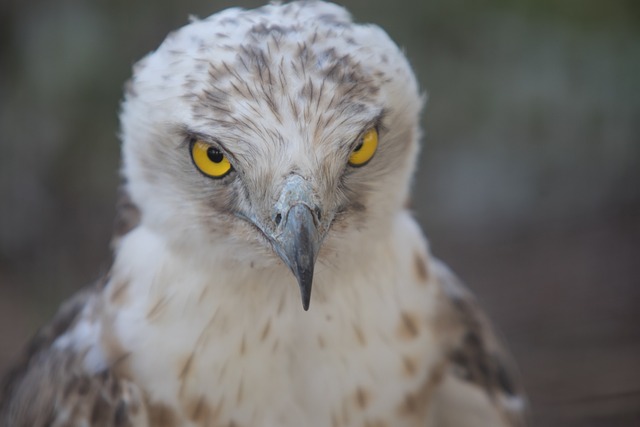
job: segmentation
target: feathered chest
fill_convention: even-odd
[[[222,273],[212,276],[180,263],[176,258],[163,259],[147,252],[147,262],[138,263],[123,257],[115,264],[114,272],[101,297],[102,305],[97,323],[98,349],[87,352],[95,367],[100,360],[140,387],[149,406],[149,420],[174,419],[178,425],[297,426],[362,425],[366,422],[411,425],[419,419],[424,426],[425,397],[435,385],[433,372],[439,368],[441,356],[427,306],[435,287],[418,283],[412,278],[413,264],[376,266],[368,274],[348,273],[336,278],[334,269],[318,268],[312,309],[306,313],[301,309],[295,283],[286,269],[248,269],[241,274]],[[149,259],[154,260],[158,268],[149,268]],[[395,418],[404,411],[406,417]]]

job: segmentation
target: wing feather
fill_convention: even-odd
[[[94,427],[144,427],[148,425],[143,397],[139,389],[131,382],[121,378],[117,378],[111,370],[105,370],[97,374],[91,374],[84,371],[81,360],[84,356],[67,349],[59,349],[54,346],[54,342],[74,325],[81,315],[83,309],[100,287],[100,283],[81,291],[61,306],[53,320],[37,334],[29,346],[20,364],[7,374],[0,390],[0,427],[59,427],[87,425]]]
[[[442,263],[436,261],[435,270],[444,293],[443,316],[446,333],[451,339],[448,344],[448,368],[435,397],[434,406],[437,412],[438,426],[496,426],[513,427],[526,425],[527,405],[522,388],[516,380],[515,367],[486,317],[473,296],[453,273]]]

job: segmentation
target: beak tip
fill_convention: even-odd
[[[284,217],[283,233],[275,241],[276,252],[291,270],[298,282],[304,312],[309,310],[315,262],[321,240],[321,236],[316,225],[317,220],[308,206],[301,204],[295,204]]]
[[[300,287],[302,304],[304,311],[308,311],[309,310],[311,294],[311,279],[307,280],[309,281],[299,282]]]
[[[278,236],[273,238],[275,252],[289,268],[297,280],[304,311],[309,311],[309,305],[311,298],[311,287],[313,280],[313,271],[322,238],[317,226],[318,220],[312,210],[306,204],[296,203],[282,216],[283,224],[278,225],[282,230]]]

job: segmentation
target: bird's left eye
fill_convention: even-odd
[[[227,157],[217,148],[200,140],[195,140],[191,145],[190,151],[193,162],[202,173],[213,178],[221,178],[226,175],[232,170],[232,166]]]
[[[363,166],[371,160],[376,151],[378,144],[378,133],[376,128],[372,128],[365,132],[360,141],[349,157],[349,164],[352,166]]]

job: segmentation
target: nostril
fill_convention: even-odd
[[[276,225],[279,225],[282,219],[282,215],[279,213],[275,216],[274,220]]]

